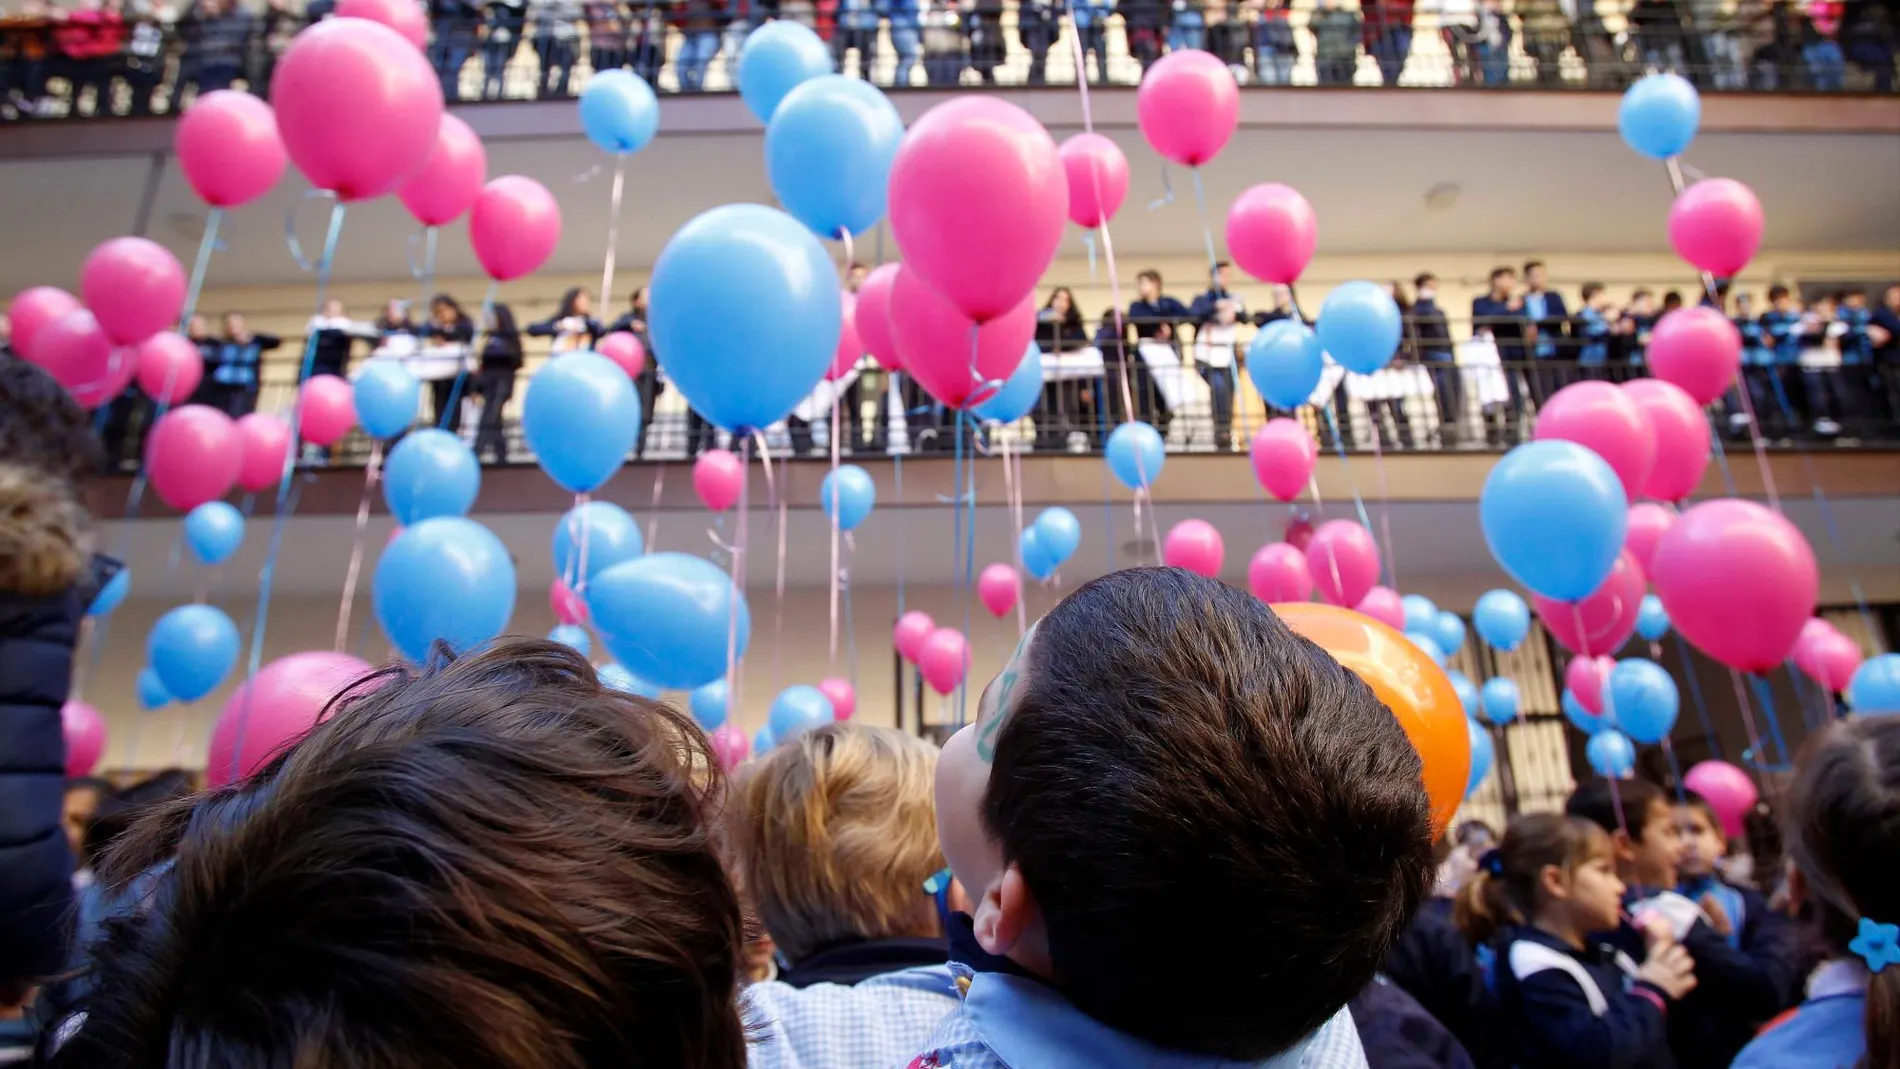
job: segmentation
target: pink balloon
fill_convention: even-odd
[[[1297,509],[1289,515],[1284,527],[1283,534],[1284,541],[1303,553],[1310,543],[1315,530],[1310,514],[1304,509]]]
[[[1128,161],[1115,141],[1099,134],[1086,132],[1072,136],[1062,142],[1059,149],[1068,187],[1068,216],[1077,225],[1091,229],[1100,227],[1115,215],[1126,197],[1129,181]]]
[[[486,180],[487,162],[485,150],[478,136],[460,118],[444,113],[441,117],[436,142],[424,166],[398,188],[398,197],[413,217],[426,226],[442,226],[453,222],[471,209]],[[412,0],[397,0],[406,4]]]
[[[216,208],[234,208],[251,202],[269,192],[280,181],[288,161],[273,109],[264,100],[247,92],[225,89],[201,94],[178,122],[173,142],[182,172],[200,199]]]
[[[345,203],[371,199],[395,191],[425,166],[436,147],[444,105],[439,77],[416,46],[390,27],[363,18],[332,18],[313,24],[297,34],[276,65],[270,89],[279,131],[290,158],[316,188],[333,191]]]
[[[1733,323],[1717,309],[1699,305],[1677,309],[1662,317],[1652,331],[1646,358],[1655,377],[1680,387],[1698,406],[1715,402],[1734,384],[1741,360],[1741,336]]]
[[[1350,607],[1359,604],[1377,581],[1380,570],[1379,552],[1371,533],[1362,525],[1346,520],[1333,520],[1320,525],[1314,532],[1304,552],[1308,569],[1322,600],[1329,604]]]
[[[891,292],[901,268],[900,264],[894,262],[880,265],[869,272],[859,288],[851,321],[865,349],[887,370],[901,370],[902,366],[891,331],[889,316]]]
[[[1703,761],[1691,767],[1683,778],[1683,785],[1706,800],[1720,821],[1725,835],[1730,838],[1741,838],[1746,832],[1744,818],[1755,806],[1759,798],[1758,790],[1745,771],[1731,764],[1719,761]]]
[[[190,404],[171,410],[155,422],[146,444],[146,468],[153,491],[173,509],[183,512],[223,496],[235,483],[244,460],[237,427],[224,412],[202,405]]]
[[[855,711],[856,696],[854,687],[848,680],[837,677],[826,677],[817,683],[817,689],[831,701],[836,721],[845,721],[850,720]]]
[[[1158,154],[1182,166],[1197,167],[1210,161],[1224,148],[1238,125],[1238,84],[1226,62],[1202,50],[1181,50],[1165,55],[1146,72],[1137,91],[1138,122],[1145,138]]]
[[[1165,537],[1162,549],[1162,557],[1164,564],[1185,569],[1210,578],[1218,575],[1224,559],[1224,545],[1218,530],[1203,520],[1189,518],[1174,525]]]
[[[475,252],[485,271],[497,281],[508,281],[528,275],[545,263],[561,237],[561,210],[549,191],[539,181],[520,175],[504,175],[489,182],[478,195],[469,218],[470,239]]]
[[[1604,710],[1604,693],[1610,671],[1614,668],[1615,660],[1607,656],[1589,657],[1578,655],[1571,658],[1566,667],[1565,684],[1585,710],[1594,715],[1601,715]]]
[[[1620,554],[1609,575],[1597,590],[1576,603],[1563,602],[1536,595],[1532,597],[1533,606],[1548,631],[1566,649],[1588,656],[1609,655],[1620,649],[1634,632],[1645,587],[1645,571],[1628,550]]]
[[[861,341],[855,323],[856,297],[849,292],[841,291],[842,319],[842,328],[837,348],[831,365],[826,372],[826,380],[833,381],[842,378],[854,367],[866,351]]]
[[[1379,621],[1399,631],[1405,631],[1405,616],[1401,596],[1391,588],[1376,584],[1355,607],[1355,611]]]
[[[81,307],[37,331],[30,359],[43,368],[85,408],[94,408],[109,401],[123,391],[135,369],[136,357],[130,350],[115,348],[90,311]]]
[[[630,378],[637,377],[645,369],[646,355],[644,347],[636,335],[627,331],[617,331],[602,338],[596,347],[598,352],[607,357],[626,372]],[[647,418],[651,420],[651,413],[646,413]]]
[[[370,664],[349,654],[327,651],[309,651],[283,656],[262,667],[254,677],[240,686],[227,700],[214,727],[208,746],[205,774],[207,786],[215,789],[249,777],[295,744],[326,717],[332,699],[372,671]]]
[[[1654,465],[1656,450],[1656,433],[1643,409],[1631,396],[1610,382],[1590,380],[1567,385],[1550,397],[1538,411],[1535,432],[1536,440],[1564,440],[1583,445],[1603,458],[1616,473],[1629,500],[1639,497]]]
[[[1642,378],[1625,382],[1621,388],[1648,416],[1655,434],[1656,448],[1655,460],[1642,490],[1644,496],[1674,502],[1684,500],[1700,485],[1711,455],[1709,424],[1702,408],[1680,387],[1662,379]]]
[[[100,713],[92,705],[79,701],[68,701],[61,706],[61,723],[65,746],[65,773],[68,778],[89,776],[96,768],[103,754],[106,742],[106,726]]]
[[[989,94],[963,94],[931,108],[911,126],[896,154],[889,181],[889,220],[909,272],[914,272],[967,319],[982,322],[1010,314],[1029,299],[1061,242],[1068,202],[1067,180],[1056,147],[1046,130],[1021,108]],[[903,312],[895,300],[890,308],[894,327],[901,327]],[[1027,338],[1013,353],[1005,375],[1020,362]]]
[[[108,240],[92,250],[81,267],[81,295],[112,342],[122,345],[136,344],[178,322],[186,296],[187,282],[183,267],[169,251],[146,238],[122,237]]]
[[[141,389],[154,400],[167,405],[176,405],[185,402],[198,388],[203,376],[203,361],[197,346],[184,336],[172,331],[160,331],[137,346],[135,374]]]
[[[1276,500],[1289,501],[1298,496],[1309,484],[1317,459],[1318,447],[1311,434],[1296,420],[1282,417],[1269,420],[1253,437],[1250,447],[1250,458],[1258,481]]]
[[[891,295],[889,319],[902,367],[935,399],[955,409],[991,396],[1023,360],[1024,352],[1034,337],[1037,309],[1034,293],[1024,296],[1012,310],[979,326],[907,266],[900,271]],[[973,363],[972,333],[976,337]]]
[[[320,374],[307,379],[299,388],[298,427],[302,440],[321,446],[329,446],[342,438],[355,423],[353,388],[348,381],[336,375]]]
[[[1798,667],[1830,692],[1837,693],[1845,689],[1864,659],[1864,655],[1856,642],[1823,621],[1815,619],[1809,621],[1797,639],[1792,656]]]
[[[1668,214],[1668,233],[1672,245],[1685,262],[1719,277],[1731,277],[1747,266],[1761,246],[1764,227],[1763,208],[1747,185],[1729,178],[1709,178],[1690,185],[1677,196]]]
[[[719,513],[731,508],[738,502],[746,478],[743,463],[737,456],[726,450],[714,449],[701,454],[694,463],[693,480],[696,492],[708,509]]]
[[[979,598],[987,610],[995,617],[1001,618],[1014,608],[1019,596],[1020,578],[1015,568],[1005,563],[992,563],[984,568],[977,581],[977,590]]]
[[[1314,255],[1317,239],[1317,221],[1310,203],[1295,189],[1277,182],[1252,186],[1235,199],[1225,223],[1226,240],[1233,259],[1247,273],[1262,281],[1291,285],[1298,280]]]
[[[915,663],[926,639],[936,630],[936,625],[928,614],[914,610],[902,614],[894,626],[893,636],[895,648],[905,660]]]
[[[557,577],[550,583],[548,595],[550,607],[559,622],[568,625],[576,625],[584,623],[588,616],[585,600],[568,586],[563,579]]]
[[[941,695],[947,695],[955,690],[966,676],[970,661],[970,653],[967,641],[961,632],[953,628],[943,627],[935,630],[924,640],[918,649],[916,661],[919,670],[930,687]]]
[[[1289,543],[1281,542],[1263,545],[1250,560],[1248,571],[1249,587],[1258,598],[1269,603],[1306,601],[1310,599],[1314,586],[1304,552]]]
[[[238,419],[235,424],[241,455],[241,459],[236,480],[238,487],[249,493],[256,493],[277,486],[281,481],[291,442],[289,425],[277,415],[253,412]]]
[[[1652,502],[1641,502],[1630,507],[1628,511],[1626,548],[1647,576],[1651,570],[1656,547],[1676,518],[1676,514],[1670,507]]]
[[[428,20],[423,6],[415,0],[340,0],[335,9],[335,17],[364,19],[384,25],[394,30],[418,49],[425,48],[428,37]]]
[[[1818,570],[1812,550],[1798,529],[1779,513],[1748,500],[1720,499],[1699,504],[1682,513],[1664,536],[1654,554],[1653,584],[1674,626],[1683,637],[1719,661],[1747,673],[1766,673],[1789,655],[1805,623],[1813,615],[1818,595]]]
[[[82,307],[78,299],[65,291],[52,286],[36,286],[20,292],[13,298],[8,307],[8,314],[11,327],[11,343],[15,350],[30,361],[35,361],[34,354],[37,336],[45,327]]]
[[[745,731],[734,723],[728,722],[710,732],[708,738],[716,758],[719,762],[723,771],[730,772],[746,760],[750,747]]]

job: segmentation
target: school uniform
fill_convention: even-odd
[[[1731,1069],[1851,1069],[1862,1064],[1867,1054],[1863,1024],[1870,973],[1863,963],[1852,958],[1831,960],[1816,971],[1809,983],[1807,998],[1797,1009],[1768,1026],[1740,1052]]]
[[[886,1069],[909,1058],[959,1000],[941,939],[900,938],[854,942],[819,951],[781,972],[776,979],[748,985],[742,993],[747,1019],[757,1024],[750,1034],[747,1069]]]
[[[1349,1009],[1370,1069],[1475,1069],[1470,1056],[1444,1025],[1407,992],[1380,974],[1349,1002]]]
[[[1435,897],[1423,904],[1389,951],[1380,974],[1415,999],[1422,1008],[1444,1026],[1480,1067],[1499,1063],[1493,1054],[1498,1046],[1496,1014],[1472,946],[1452,918],[1452,899]]]
[[[262,353],[279,347],[282,339],[268,334],[254,334],[243,339],[226,338],[200,345],[201,353],[210,352],[206,376],[199,392],[205,403],[222,411],[234,419],[255,411],[260,388],[260,369]]]
[[[1500,1020],[1517,1066],[1549,1069],[1674,1069],[1667,1031],[1672,1002],[1660,988],[1635,978],[1637,963],[1614,945],[1594,941],[1582,951],[1536,928],[1508,927],[1501,938],[1496,978]]]

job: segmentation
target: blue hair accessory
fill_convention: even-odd
[[[1862,916],[1858,923],[1858,936],[1847,944],[1850,950],[1864,959],[1871,972],[1880,973],[1887,965],[1900,965],[1900,925],[1877,922]]]
[[[1480,868],[1493,876],[1502,877],[1504,873],[1504,867],[1499,850],[1495,847],[1485,851],[1478,859],[1477,863]]]

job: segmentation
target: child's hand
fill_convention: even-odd
[[[1648,951],[1648,956],[1652,959],[1669,946],[1674,945],[1676,941],[1674,930],[1668,918],[1653,908],[1641,912],[1632,918],[1634,923],[1643,933]]]
[[[1727,939],[1733,932],[1732,921],[1715,895],[1711,892],[1702,896],[1698,903],[1706,916],[1711,928],[1719,935]]]
[[[1697,985],[1693,972],[1694,962],[1685,948],[1673,942],[1665,944],[1651,941],[1649,955],[1636,975],[1637,979],[1648,983],[1661,990],[1672,999],[1680,999]]]

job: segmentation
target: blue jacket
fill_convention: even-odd
[[[1348,1003],[1351,1015],[1370,1069],[1475,1069],[1472,1059],[1451,1032],[1406,991],[1383,976],[1378,976]]]
[[[1801,317],[1800,312],[1771,309],[1762,314],[1758,320],[1766,342],[1773,351],[1776,364],[1798,365],[1801,345],[1799,337],[1799,328]]]
[[[228,386],[258,387],[259,382],[259,370],[262,352],[281,346],[281,339],[271,335],[257,334],[243,341],[224,339],[214,342],[209,350],[212,355],[209,379],[215,383]]]
[[[1600,365],[1607,362],[1609,354],[1609,342],[1612,326],[1601,311],[1586,305],[1578,314],[1576,331],[1580,344],[1577,357],[1581,364]]]
[[[1524,341],[1525,328],[1529,321],[1525,311],[1511,309],[1508,301],[1497,300],[1487,295],[1473,299],[1471,312],[1473,332],[1488,328],[1493,335],[1502,361],[1521,361],[1527,359]]]
[[[1730,319],[1741,337],[1743,345],[1743,365],[1748,366],[1768,366],[1774,364],[1774,354],[1768,343],[1760,321],[1741,316],[1735,316]]]
[[[1081,29],[1105,25],[1115,5],[1111,0],[1073,0],[1071,10],[1076,26]]]
[[[1535,356],[1540,359],[1570,359],[1572,355],[1561,342],[1566,332],[1568,316],[1566,305],[1561,295],[1552,290],[1539,294],[1527,294],[1524,299],[1524,314],[1537,326],[1538,336],[1534,344]],[[1543,305],[1541,316],[1537,307],[1540,298]]]
[[[1508,927],[1501,938],[1497,978],[1499,1012],[1517,1066],[1544,1069],[1671,1069],[1674,1065],[1667,1039],[1667,996],[1653,986],[1630,979],[1635,965],[1606,943],[1581,952],[1542,931],[1528,927]]]
[[[1842,307],[1837,314],[1837,319],[1848,327],[1840,342],[1843,364],[1863,364],[1872,362],[1873,344],[1867,328],[1872,321],[1872,310],[1868,308],[1856,308]]]

